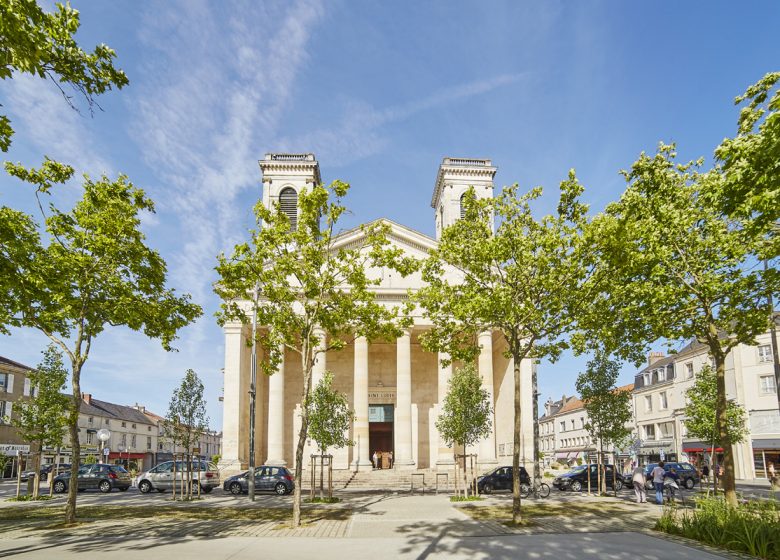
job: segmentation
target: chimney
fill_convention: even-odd
[[[91,394],[89,393],[82,393],[82,399],[86,404],[91,405]]]
[[[666,354],[663,352],[655,351],[651,351],[648,355],[648,365],[652,365],[656,362],[666,357]]]

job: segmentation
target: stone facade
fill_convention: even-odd
[[[356,417],[349,434],[355,446],[334,451],[334,469],[371,469],[373,451],[393,451],[394,467],[410,469],[452,469],[455,451],[442,442],[434,425],[454,366],[441,366],[441,356],[424,350],[419,341],[420,334],[432,327],[417,310],[411,328],[395,341],[366,340],[360,337],[346,341],[345,349],[327,352],[314,366],[314,383],[328,370],[334,374],[334,387],[346,395]],[[294,353],[288,351],[280,368],[272,376],[259,376],[256,390],[257,408],[255,419],[255,464],[292,464],[299,426],[302,385],[301,366]],[[225,325],[225,352],[222,468],[231,473],[248,465],[249,395],[251,348],[245,344],[251,332],[239,322]],[[478,369],[494,405],[494,429],[490,436],[466,452],[477,453],[481,466],[511,462],[513,434],[513,364],[504,355],[506,345],[500,333],[481,333]],[[469,186],[474,186],[478,197],[492,196],[495,169],[489,160],[445,158],[439,170],[432,199],[438,239],[443,228],[460,218],[461,198]],[[297,193],[320,180],[318,164],[312,154],[269,154],[260,163],[263,174],[264,204],[278,203],[292,212],[291,223],[296,217],[292,205]],[[382,280],[376,291],[378,300],[388,306],[401,306],[410,292],[423,286],[419,273],[403,278],[389,270],[369,270],[368,275]],[[390,226],[389,241],[409,255],[423,259],[438,241],[389,220],[382,220]],[[521,364],[524,423],[521,455],[529,467],[532,460],[531,360]],[[362,235],[360,228],[344,232],[336,242],[337,246],[359,243]],[[264,360],[259,346],[257,360]],[[306,455],[314,449],[309,445]]]

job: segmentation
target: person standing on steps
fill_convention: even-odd
[[[663,506],[664,473],[665,474],[664,466],[664,462],[662,461],[652,470],[651,475],[656,495],[656,503]]]
[[[632,473],[632,479],[637,503],[646,503],[646,490],[645,488],[646,480],[644,472],[644,468],[637,464]]]
[[[372,456],[372,460],[373,468],[375,469],[379,467],[378,462],[378,455],[376,451],[375,450]]]

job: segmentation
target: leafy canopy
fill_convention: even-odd
[[[70,406],[69,398],[63,392],[67,378],[67,371],[64,365],[62,353],[51,343],[43,352],[43,359],[36,369],[28,372],[27,377],[30,383],[30,400],[20,402],[18,415],[12,421],[23,440],[36,443],[41,448],[45,446],[56,447],[61,446],[67,422],[67,412]]]
[[[74,92],[85,99],[91,112],[97,104],[94,97],[115,87],[119,89],[127,85],[128,80],[124,72],[114,67],[115,52],[105,44],[97,45],[90,54],[79,47],[74,38],[80,24],[79,12],[66,4],[57,3],[54,13],[47,13],[33,0],[0,0],[0,79],[12,78],[14,72],[23,73],[50,80],[57,86],[68,103],[75,108],[71,96],[66,93],[64,86],[70,86]],[[0,114],[0,151],[8,151],[13,133],[9,118]]]
[[[175,389],[171,398],[163,427],[165,437],[171,441],[179,444],[189,453],[197,443],[200,438],[208,429],[208,418],[206,410],[206,402],[204,396],[204,385],[194,370],[188,369],[179,386]]]
[[[324,376],[313,389],[310,400],[309,431],[309,436],[316,442],[321,453],[330,448],[340,448],[354,444],[348,436],[349,429],[354,418],[354,413],[350,408],[346,396],[333,388],[333,376],[331,372],[326,372]]]
[[[725,444],[719,434],[716,424],[717,392],[717,381],[715,373],[710,366],[706,365],[697,373],[695,383],[686,391],[685,424],[689,437],[696,438],[708,443],[713,442],[717,448]],[[742,442],[747,435],[746,416],[744,408],[734,401],[729,399],[726,410],[728,435],[731,444]]]
[[[480,376],[473,364],[468,364],[454,370],[453,374],[449,381],[448,391],[445,397],[440,414],[436,421],[436,427],[443,440],[449,446],[455,444],[463,446],[470,446],[490,435],[492,428],[491,414],[492,410],[489,393],[483,388]]]
[[[598,354],[587,363],[586,370],[578,375],[576,382],[576,388],[579,393],[588,416],[586,428],[591,436],[603,445],[624,446],[630,437],[632,416],[631,407],[631,392],[627,390],[620,390],[615,386],[620,373],[619,363],[610,360],[602,355]]]

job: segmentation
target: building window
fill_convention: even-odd
[[[133,434],[131,436],[131,447],[134,448],[136,447],[136,436],[137,435]]]
[[[775,379],[773,375],[768,375],[759,377],[760,385],[760,390],[761,394],[776,394],[777,390]]]
[[[689,362],[685,364],[686,372],[686,379],[690,379],[694,377],[694,370],[693,363]]]
[[[151,450],[152,448],[152,438],[151,436],[147,436],[147,447],[146,445],[147,450]]]
[[[298,198],[297,193],[292,187],[286,187],[281,192],[279,196],[279,201],[280,209],[288,218],[290,222],[290,231],[297,231],[297,204]]]
[[[89,425],[93,425],[94,421],[94,418],[89,416],[87,421]]]
[[[648,372],[643,374],[643,385],[646,386],[650,385],[651,383],[651,374]]]
[[[127,435],[128,434],[125,433],[121,434],[121,444],[122,446],[126,446],[127,444]]]
[[[134,429],[138,428],[136,427],[138,426],[134,423],[130,426]]]
[[[772,354],[771,345],[762,345],[758,347],[759,362],[772,362],[772,358],[773,358]]]
[[[94,432],[87,432],[86,441],[87,444],[93,444],[94,442]]]
[[[665,439],[669,439],[673,437],[673,422],[666,422],[661,424],[660,425],[661,438]]]
[[[126,427],[126,422],[122,421],[124,422],[121,422],[121,426],[124,427]]]
[[[666,380],[666,370],[664,369],[658,369],[657,372],[657,377],[659,382],[662,382]]]
[[[652,396],[648,395],[646,396],[645,397],[645,408],[646,412],[650,412],[653,410],[652,403]]]
[[[655,438],[655,427],[653,424],[649,424],[644,426],[645,438],[647,440],[654,440]]]
[[[584,417],[581,417],[580,420],[581,428],[584,428],[585,426],[585,421]]]
[[[110,423],[109,419],[105,419],[105,425],[110,425]]]
[[[5,418],[10,415],[10,408],[12,408],[7,405],[11,404],[4,401],[0,401],[0,424],[10,423],[10,418]]]
[[[150,426],[148,426],[147,429],[148,432],[151,432],[152,431],[152,427]]]
[[[566,431],[565,422],[566,421],[561,421],[560,424],[561,432],[565,432]]]
[[[667,395],[666,391],[664,391],[659,394],[659,405],[661,410],[664,410],[668,408],[668,404]]]
[[[464,202],[465,202],[466,193],[463,193],[460,198],[460,217],[461,219],[465,218],[466,210]]]
[[[571,428],[573,431],[575,428],[575,420],[573,419],[570,420]]]

